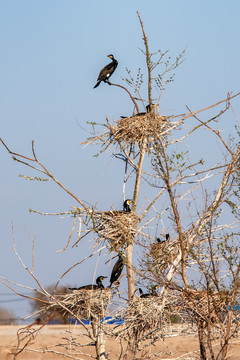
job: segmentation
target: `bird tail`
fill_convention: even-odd
[[[102,81],[98,81],[94,87],[92,88],[95,88],[99,86],[101,82]]]

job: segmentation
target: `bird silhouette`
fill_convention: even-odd
[[[140,294],[140,298],[148,298],[154,296],[158,296],[156,289],[158,288],[158,285],[154,285],[153,287],[152,285],[152,289],[150,293],[146,293],[144,294],[141,288],[138,289]]]
[[[124,266],[123,258],[119,255],[119,257],[117,261],[113,267],[111,274],[110,280],[110,284],[109,287],[111,287],[113,283],[115,283],[117,281],[121,274]]]
[[[150,105],[149,103],[146,107],[146,112],[142,112],[132,115],[134,116],[129,116],[132,118],[133,117],[137,117],[147,115],[145,114],[150,112]],[[121,116],[122,119],[127,118],[129,117],[126,116]]]
[[[96,284],[92,284],[86,285],[76,288],[67,288],[70,290],[83,290],[81,289],[90,290],[103,289],[104,287],[102,283],[102,281],[106,278],[108,277],[104,276],[99,276],[96,280]]]
[[[109,79],[111,75],[112,75],[116,68],[118,64],[118,61],[114,58],[115,57],[111,54],[107,56],[113,61],[107,65],[100,71],[97,81],[96,85],[93,87],[95,88],[99,86],[102,81],[109,83]]]
[[[126,199],[123,204],[123,208],[125,212],[131,212],[131,210],[130,206],[132,202],[132,200],[130,199]]]
[[[171,238],[170,237],[169,233],[168,232],[165,236],[165,238],[166,239],[162,240],[159,238],[156,239],[158,243],[163,243]]]

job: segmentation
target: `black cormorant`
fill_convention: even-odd
[[[129,118],[142,116],[147,115],[145,114],[150,112],[150,105],[149,103],[146,107],[146,112],[141,112],[129,117]],[[127,116],[121,116],[122,119],[127,118]]]
[[[153,111],[156,106],[157,105],[152,103],[151,107],[149,103],[146,107],[147,114],[148,113],[150,112]]]
[[[154,285],[152,288],[152,291],[150,293],[146,293],[144,294],[141,288],[139,288],[140,298],[148,298],[152,296],[158,296],[157,292],[156,291],[157,287],[158,289],[158,285]]]
[[[123,204],[123,208],[125,212],[131,212],[131,210],[130,206],[132,202],[132,200],[130,199],[126,199]]]
[[[96,86],[95,84],[94,88],[98,87],[101,82],[101,81],[108,82],[111,75],[112,75],[116,68],[118,64],[118,61],[114,58],[115,57],[111,54],[107,56],[113,61],[107,65],[100,71],[97,81]]]
[[[110,284],[109,287],[111,287],[113,283],[115,283],[117,281],[121,274],[124,266],[123,258],[119,255],[119,257],[117,261],[113,267],[111,274],[110,280]]]
[[[99,276],[96,280],[96,284],[91,284],[83,286],[76,288],[69,288],[69,290],[81,290],[85,289],[86,290],[90,290],[103,289],[104,287],[102,283],[102,281],[106,278],[108,277],[105,276]]]
[[[147,113],[151,111],[150,105],[149,103],[146,107]]]
[[[168,240],[169,240],[170,236],[168,232],[165,236],[165,240],[161,240],[160,238],[157,238],[157,242],[159,243],[163,243]]]

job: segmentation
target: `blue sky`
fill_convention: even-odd
[[[102,84],[97,89],[93,89],[100,69],[109,61],[107,55],[112,52],[120,63],[112,79],[119,84],[126,75],[126,67],[136,74],[138,67],[144,68],[144,59],[139,49],[143,47],[141,31],[136,12],[140,12],[152,51],[168,49],[173,59],[186,47],[185,61],[176,71],[175,81],[168,86],[161,99],[160,112],[164,114],[181,113],[186,111],[185,104],[194,110],[207,106],[225,98],[228,91],[238,92],[240,80],[239,63],[240,52],[239,41],[240,26],[239,21],[240,5],[238,1],[169,1],[143,1],[139,0],[115,2],[109,1],[51,1],[1,0],[0,5],[0,136],[12,150],[31,155],[31,141],[35,140],[35,148],[40,160],[47,165],[50,171],[81,199],[98,204],[99,208],[106,209],[110,207],[122,208],[122,196],[123,164],[111,159],[107,154],[98,159],[92,156],[97,152],[97,148],[89,147],[83,150],[79,144],[89,134],[78,125],[85,127],[87,121],[104,122],[106,115],[112,121],[132,112],[132,106],[128,97],[118,89]],[[29,214],[29,208],[47,212],[64,211],[75,205],[74,201],[54,184],[25,181],[17,175],[39,176],[33,172],[12,161],[6,151],[0,146],[1,175],[0,179],[1,215],[0,223],[2,248],[0,256],[0,275],[24,284],[35,285],[18,262],[12,250],[11,220],[14,225],[16,245],[27,266],[31,266],[31,242],[24,227],[37,236],[35,263],[36,274],[44,285],[54,283],[65,270],[88,253],[88,244],[59,254],[55,252],[65,246],[73,222],[64,218],[43,217]],[[85,281],[91,281],[96,260],[91,260],[83,268],[74,270],[65,280],[72,284],[81,284]],[[213,144],[204,137],[198,138],[194,152],[200,157],[208,157]],[[26,301],[15,303],[0,303],[21,316],[27,312],[28,306]],[[110,268],[100,262],[98,271],[109,276]],[[0,301],[11,298],[1,294],[10,292],[0,285]],[[232,101],[235,112],[239,115],[239,99]],[[223,130],[232,132],[227,122]]]

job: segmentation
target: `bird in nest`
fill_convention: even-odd
[[[146,113],[150,113],[151,112],[151,108],[149,103],[147,106],[146,104],[146,112],[141,112],[136,114],[132,116],[131,115],[131,119],[133,117],[137,117],[146,115]],[[126,116],[121,116],[122,119],[129,118]],[[152,105],[153,109],[155,105],[153,103]]]
[[[99,276],[96,280],[96,284],[92,284],[86,285],[76,288],[67,288],[70,290],[91,290],[104,289],[104,287],[102,283],[102,281],[106,278],[108,277],[104,276]]]
[[[121,274],[124,266],[123,258],[119,255],[119,257],[117,261],[113,267],[111,274],[110,280],[110,284],[109,287],[111,287],[113,283],[116,283],[114,284],[119,285],[119,281],[118,283],[117,281]]]
[[[123,204],[123,210],[126,212],[131,212],[130,204],[131,205],[132,204],[132,200],[130,199],[126,199]]]
[[[154,285],[153,287],[152,285],[152,289],[150,293],[146,293],[144,294],[141,288],[138,289],[140,294],[140,298],[148,298],[154,296],[158,296],[158,294],[156,290],[159,286],[158,285]]]
[[[160,243],[164,243],[164,242],[169,240],[170,239],[170,235],[168,232],[165,236],[165,238],[166,239],[162,240],[159,238],[157,238],[157,243],[162,244]]]
[[[93,87],[95,88],[99,86],[102,81],[109,84],[110,86],[109,79],[111,75],[112,75],[116,68],[118,64],[118,62],[114,57],[112,54],[108,55],[108,56],[112,61],[101,70],[98,77],[96,85]]]

